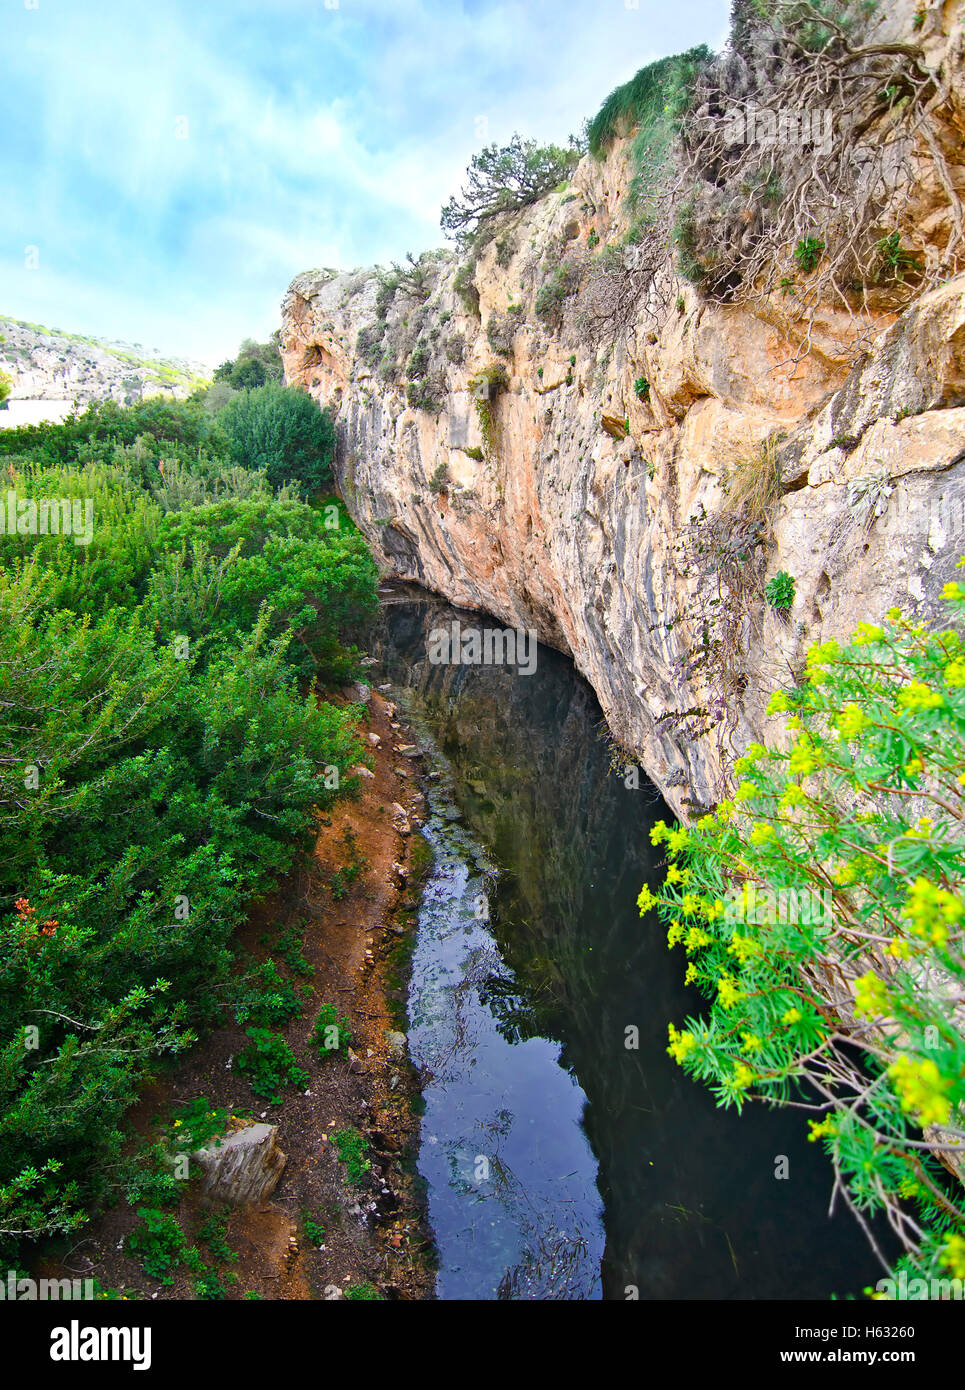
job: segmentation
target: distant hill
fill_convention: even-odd
[[[182,399],[198,386],[210,382],[211,372],[205,365],[185,358],[164,358],[137,345],[94,338],[0,315],[0,369],[13,380],[7,411],[0,413],[0,423],[12,423],[11,415],[20,418],[56,418],[66,413],[66,403],[86,404],[107,399],[130,405],[143,397],[160,394]]]

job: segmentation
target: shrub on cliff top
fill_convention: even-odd
[[[580,143],[572,137],[567,148],[554,145],[541,146],[534,140],[525,141],[515,133],[507,146],[501,147],[493,143],[472,156],[461,198],[453,197],[441,212],[441,227],[462,244],[504,215],[516,212],[538,201],[568,177],[582,154]]]
[[[805,683],[774,695],[767,713],[786,714],[787,746],[752,745],[733,767],[741,782],[736,794],[690,828],[655,826],[653,840],[666,845],[670,862],[660,895],[642,889],[641,914],[656,905],[669,927],[668,944],[682,944],[689,957],[686,978],[714,1000],[707,1015],[670,1028],[670,1053],[689,1073],[710,1085],[720,1105],[741,1107],[748,1098],[803,1105],[815,1114],[810,1131],[833,1160],[837,1188],[875,1243],[866,1217],[884,1213],[901,1247],[897,1268],[921,1278],[965,1277],[965,1200],[937,1156],[963,1154],[965,1099],[965,644],[955,628],[931,632],[892,609],[881,624],[861,623],[847,646],[831,641],[810,648]],[[965,618],[965,588],[950,582],[943,592],[956,623]]]
[[[590,154],[599,159],[603,158],[615,138],[630,134],[636,127],[657,126],[678,119],[686,109],[693,80],[702,65],[712,60],[714,54],[704,44],[680,54],[663,58],[640,69],[633,78],[616,89],[607,97],[596,116],[590,121],[587,132]]]

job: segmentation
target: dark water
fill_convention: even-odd
[[[846,1212],[828,1219],[831,1169],[818,1147],[807,1142],[804,1116],[751,1106],[740,1116],[723,1110],[666,1055],[667,1025],[702,1009],[702,996],[683,986],[683,952],[670,952],[656,917],[641,920],[634,901],[643,882],[663,878],[648,832],[655,819],[673,819],[645,777],[634,791],[612,770],[600,707],[569,661],[542,646],[531,677],[503,667],[432,666],[426,658],[426,631],[455,619],[481,628],[487,621],[427,598],[386,607],[384,673],[437,753],[427,835],[438,857],[421,912],[410,997],[410,1048],[427,1075],[420,1163],[439,1252],[438,1296],[445,1299],[628,1299],[802,1299],[857,1294],[880,1275],[858,1226]],[[629,1027],[640,1030],[637,1050],[625,1046]],[[788,1179],[775,1177],[784,1155]]]

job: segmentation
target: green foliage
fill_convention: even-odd
[[[676,213],[673,230],[673,241],[675,246],[677,271],[687,280],[699,289],[704,285],[710,273],[710,259],[702,255],[698,243],[696,215],[693,203],[688,201],[683,203]]]
[[[899,1266],[917,1277],[965,1277],[965,1216],[960,1191],[921,1136],[957,1149],[965,1110],[965,1041],[959,1000],[965,981],[965,646],[957,627],[965,613],[965,588],[950,582],[943,590],[955,627],[930,632],[892,608],[880,624],[860,623],[849,643],[826,642],[810,648],[804,684],[774,694],[767,713],[785,716],[786,737],[770,747],[754,743],[733,767],[741,783],[735,795],[688,829],[655,826],[654,843],[665,843],[671,863],[662,893],[641,892],[641,913],[657,906],[669,926],[668,943],[682,943],[689,958],[686,978],[713,999],[708,1015],[670,1028],[670,1053],[689,1073],[709,1084],[721,1105],[741,1106],[748,1098],[806,1103],[816,1114],[810,1134],[830,1155],[848,1205],[864,1219],[885,1211],[901,1243]]]
[[[437,417],[441,411],[443,403],[438,393],[438,388],[435,382],[427,378],[407,383],[406,392],[406,400],[408,405],[415,409],[419,409]]]
[[[345,1130],[334,1132],[332,1139],[340,1162],[346,1165],[346,1180],[353,1184],[359,1183],[371,1167],[371,1161],[366,1157],[368,1144],[364,1136],[356,1129],[352,1127]]]
[[[236,1069],[247,1075],[253,1091],[273,1104],[280,1104],[280,1092],[288,1086],[305,1087],[308,1083],[308,1073],[298,1065],[292,1051],[281,1036],[265,1028],[252,1027],[245,1031],[252,1043],[235,1060]]]
[[[454,277],[453,284],[454,290],[461,300],[466,312],[472,316],[478,318],[480,313],[480,297],[474,282],[475,264],[474,259],[459,266]]]
[[[545,322],[553,324],[559,321],[566,299],[576,293],[579,288],[579,275],[574,267],[564,262],[555,268],[544,281],[537,294],[534,307],[536,315]]]
[[[58,425],[50,422],[0,431],[0,456],[25,455],[34,463],[85,465],[91,462],[110,463],[117,445],[133,445],[139,436],[148,436],[156,441],[202,453],[222,446],[224,441],[215,424],[196,399],[178,401],[153,396],[128,408],[111,401],[93,402],[80,414],[73,413]]]
[[[516,239],[508,232],[496,239],[495,251],[497,264],[502,268],[508,268],[516,251]]]
[[[231,1264],[238,1263],[238,1253],[227,1244],[227,1230],[230,1218],[230,1207],[219,1212],[209,1214],[198,1226],[197,1237],[200,1243],[206,1246],[213,1258]]]
[[[650,394],[650,383],[645,377],[638,377],[634,383],[634,391],[640,400],[645,401],[649,400]]]
[[[347,1287],[344,1296],[348,1301],[385,1301],[384,1297],[371,1282],[364,1282]]]
[[[922,269],[915,254],[902,248],[900,232],[896,230],[875,243],[880,265],[879,279],[883,279],[904,282],[907,272]]]
[[[306,1237],[311,1243],[317,1247],[323,1246],[325,1239],[325,1231],[324,1226],[309,1215],[305,1214],[302,1218],[302,1228]]]
[[[13,385],[12,378],[0,369],[0,407],[4,404],[9,396]]]
[[[236,359],[221,364],[213,374],[214,382],[224,382],[234,390],[253,389],[264,385],[270,381],[280,381],[283,375],[283,368],[279,348],[279,333],[269,343],[259,344],[250,339],[245,339],[242,343]]]
[[[765,597],[769,605],[777,611],[782,612],[790,609],[793,605],[795,593],[795,579],[785,571],[781,570],[765,584]]]
[[[124,1193],[154,1212],[178,1197],[169,1154],[198,1147],[223,1130],[225,1115],[200,1098],[182,1109],[156,1142],[131,1157],[125,1148],[124,1113],[161,1060],[177,1056],[229,1006],[261,1027],[288,1019],[299,1007],[295,990],[270,961],[232,983],[234,935],[254,899],[269,892],[315,842],[317,811],[331,805],[362,755],[355,707],[335,708],[298,680],[298,670],[335,679],[358,663],[349,641],[376,604],[374,563],[343,510],[272,497],[266,480],[258,497],[163,509],[156,501],[160,460],[173,457],[186,477],[215,477],[227,464],[224,438],[198,403],[145,402],[129,409],[98,406],[59,425],[19,431],[7,458],[19,493],[94,502],[94,526],[89,546],[58,535],[0,537],[0,665],[5,749],[0,775],[0,1256],[15,1263],[30,1241],[76,1230],[94,1208]]]
[[[167,1287],[173,1284],[175,1271],[184,1260],[188,1250],[187,1242],[183,1232],[174,1217],[155,1209],[139,1208],[137,1214],[142,1221],[126,1238],[125,1246],[128,1252],[139,1257],[145,1273]]]
[[[679,122],[688,107],[690,92],[695,78],[703,65],[711,61],[713,54],[706,46],[701,45],[684,53],[659,60],[640,69],[634,77],[611,93],[587,128],[589,152],[598,159],[603,159],[614,139],[630,134],[636,127],[653,129],[667,122]]]
[[[469,390],[473,397],[482,435],[484,453],[490,458],[494,457],[498,448],[498,432],[494,404],[500,393],[508,388],[508,377],[504,364],[493,362],[475,375],[469,382]]]
[[[352,1040],[350,1021],[345,1017],[340,1017],[336,1005],[323,1003],[317,1016],[311,1035],[321,1058],[347,1052]]]
[[[793,255],[803,273],[808,274],[814,270],[820,261],[822,254],[826,248],[823,240],[809,236],[799,240],[794,249]]]
[[[429,481],[429,487],[431,491],[438,494],[445,490],[448,484],[448,464],[443,460],[434,471]]]
[[[271,383],[254,389],[245,390],[228,402],[218,417],[218,424],[227,436],[231,461],[241,467],[263,469],[270,485],[274,487],[289,483],[296,484],[307,498],[313,496],[331,483],[331,467],[335,445],[335,429],[329,413],[320,409],[308,394],[300,389]]]
[[[495,312],[490,316],[487,326],[487,339],[492,350],[502,355],[508,356],[512,354],[515,335],[523,319],[523,308],[518,305],[512,305],[505,314]]]
[[[191,1151],[208,1146],[212,1141],[224,1135],[228,1126],[228,1114],[224,1108],[213,1107],[205,1097],[198,1097],[180,1107],[174,1115],[166,1133],[167,1141],[172,1148],[183,1151]]]
[[[252,1022],[261,1026],[284,1024],[301,1013],[302,1002],[297,989],[292,982],[282,976],[275,962],[269,959],[255,967],[254,971],[236,984],[235,1018],[239,1024]]]
[[[314,672],[332,684],[355,675],[358,654],[344,642],[350,633],[360,631],[377,609],[377,568],[362,537],[334,507],[319,513],[295,502],[257,500],[219,502],[164,517],[157,540],[164,553],[149,584],[145,608],[165,633],[182,633],[201,640],[216,617],[223,635],[250,630],[269,594],[272,605],[265,618],[267,630],[274,634],[290,633],[289,658],[306,674]]]
[[[305,957],[302,951],[303,937],[296,926],[292,925],[279,937],[277,948],[279,955],[294,973],[308,979],[314,975],[314,967]]]
[[[514,134],[507,146],[488,145],[472,157],[460,199],[454,196],[442,210],[441,225],[445,232],[464,242],[497,219],[516,212],[539,200],[567,178],[581,157],[579,142],[571,139],[569,147],[543,146]]]

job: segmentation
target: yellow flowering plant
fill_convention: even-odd
[[[965,913],[965,647],[957,627],[965,617],[965,588],[950,582],[943,592],[950,626],[930,630],[893,609],[879,622],[861,622],[850,642],[827,641],[811,648],[801,684],[773,693],[767,715],[783,720],[785,733],[767,745],[755,743],[734,763],[734,796],[688,828],[656,826],[653,843],[665,846],[670,870],[661,889],[645,888],[640,909],[654,908],[672,924],[667,944],[685,946],[688,976],[710,999],[704,1015],[670,1027],[670,1055],[727,1106],[758,1100],[802,1107],[812,1115],[811,1138],[822,1143],[833,1164],[838,1189],[869,1231],[868,1216],[884,1215],[898,1239],[897,1265],[918,1277],[940,1278],[965,1258]]]

